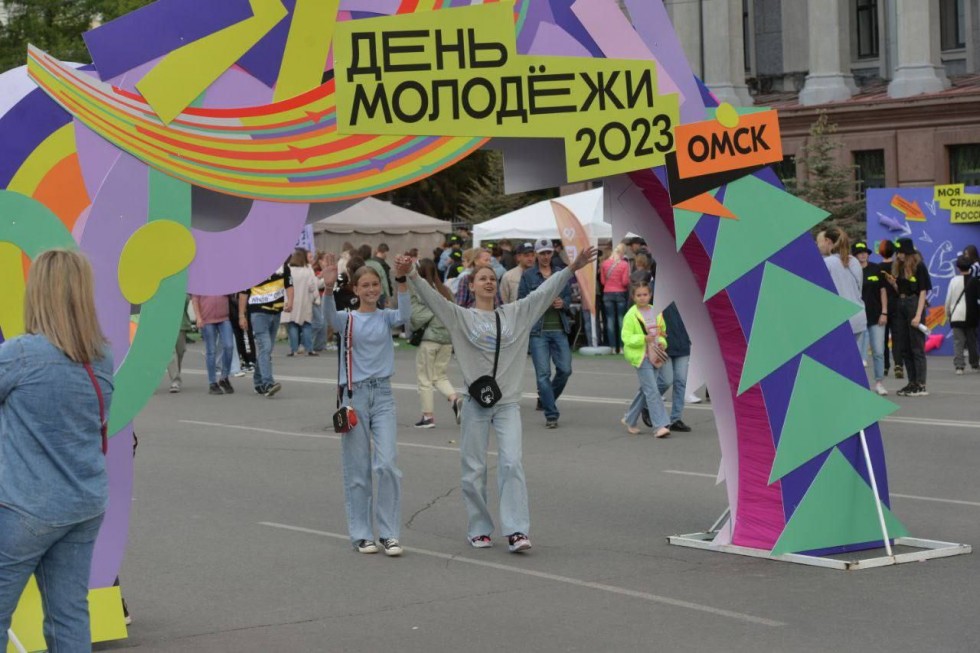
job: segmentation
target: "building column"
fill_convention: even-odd
[[[901,98],[927,93],[935,93],[948,88],[950,84],[941,61],[939,7],[937,2],[923,2],[919,0],[897,0],[897,19],[898,23],[897,36],[898,63],[894,78],[888,85],[888,96],[895,98]]]
[[[850,51],[850,0],[808,0],[809,37],[809,71],[799,97],[800,104],[807,106],[846,100],[856,93],[857,89],[850,71],[851,56]]]
[[[703,29],[704,73],[704,82],[721,102],[727,102],[737,106],[751,106],[753,102],[745,82],[744,63],[744,40],[742,20],[742,0],[701,0]]]

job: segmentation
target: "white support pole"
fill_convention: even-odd
[[[28,653],[21,643],[15,635],[12,629],[8,629],[7,633],[9,642],[14,646],[18,653]]]
[[[590,346],[594,348],[598,346],[597,332],[596,329],[597,325],[595,311],[591,311],[590,314],[591,329],[590,336]]]
[[[872,491],[873,491],[879,521],[887,556],[892,557],[893,554],[885,521],[883,510],[879,493],[866,439],[865,429],[860,430],[860,438],[862,449],[868,472]]]

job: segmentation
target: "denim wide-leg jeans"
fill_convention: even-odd
[[[103,519],[102,515],[75,524],[52,526],[4,506],[0,506],[0,651],[6,651],[11,618],[20,597],[31,575],[35,574],[41,596],[44,615],[43,632],[50,653],[76,653],[92,651],[88,599],[88,585],[94,546]]]
[[[501,531],[505,536],[517,532],[529,534],[530,522],[527,487],[522,462],[522,425],[518,403],[502,403],[486,409],[466,394],[462,411],[461,455],[461,481],[463,498],[468,518],[468,538],[492,534],[494,525],[487,503],[487,453],[491,424],[495,430],[498,451],[497,470]]]
[[[230,322],[226,320],[216,324],[205,324],[202,330],[202,334],[205,345],[205,357],[209,383],[213,384],[217,382],[217,363],[216,359],[220,343],[222,378],[227,378],[232,368],[232,355],[235,347],[234,334]]]
[[[344,405],[352,405],[358,417],[358,425],[342,437],[342,457],[348,529],[352,544],[362,539],[374,540],[374,522],[380,538],[398,538],[400,531],[400,481],[402,474],[397,466],[396,425],[396,410],[389,378],[367,380],[354,384],[353,396],[350,400],[344,391]],[[376,502],[374,498],[372,476],[377,484]]]
[[[672,388],[672,401],[670,415],[671,424],[681,419],[683,412],[685,401],[687,380],[690,356],[671,356],[657,371],[658,390],[661,395],[665,394],[668,388]]]
[[[256,347],[256,363],[253,378],[253,382],[256,389],[263,388],[274,383],[272,364],[272,352],[281,319],[281,313],[276,313],[261,311],[256,311],[251,314],[251,321]]]
[[[642,363],[636,370],[640,386],[629,407],[624,417],[625,422],[630,426],[635,426],[644,407],[648,409],[654,429],[667,427],[670,423],[661,395],[658,390],[657,379],[657,371],[645,356]]]
[[[546,420],[556,420],[561,416],[555,403],[563,391],[572,371],[572,356],[567,334],[560,330],[544,331],[530,337],[529,347],[536,374],[537,389],[544,411]],[[551,369],[552,361],[556,370],[552,378]]]

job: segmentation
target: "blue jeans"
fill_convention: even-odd
[[[497,482],[502,533],[508,535],[516,532],[529,533],[530,523],[527,488],[522,462],[522,425],[518,403],[501,403],[487,409],[479,405],[469,396],[465,394],[462,412],[461,456],[461,487],[468,518],[468,538],[491,534],[495,528],[487,503],[487,453],[491,423],[495,431],[498,452],[497,469]]]
[[[221,347],[221,369],[223,374],[222,378],[227,378],[231,367],[232,355],[235,345],[234,336],[230,321],[226,320],[220,323],[204,325],[202,334],[206,349],[205,356],[209,383],[213,384],[217,382],[216,359],[216,349],[219,339]]]
[[[536,374],[538,396],[544,408],[545,418],[549,420],[557,420],[560,414],[555,403],[563,391],[572,371],[571,351],[566,333],[560,330],[544,331],[530,337],[529,347]],[[553,360],[555,369],[554,377],[551,376],[551,366]]]
[[[342,456],[346,509],[349,534],[352,542],[374,539],[373,521],[377,522],[379,538],[398,538],[400,531],[400,481],[402,474],[397,465],[396,426],[396,410],[389,378],[368,380],[354,384],[353,396],[350,400],[344,392],[344,405],[352,405],[357,414],[358,425],[342,437]],[[373,501],[372,474],[377,483],[377,498]]]
[[[93,552],[103,515],[79,523],[62,526],[50,526],[14,510],[0,506],[0,651],[6,651],[12,614],[31,575],[35,575],[41,596],[44,615],[43,633],[50,653],[73,653],[92,651],[88,602],[88,585]]]
[[[260,311],[251,313],[251,323],[255,338],[256,354],[256,362],[253,377],[253,382],[256,389],[263,388],[274,383],[272,360],[272,352],[281,319],[281,313],[275,313]]]
[[[286,324],[290,348],[290,353],[296,354],[301,341],[305,351],[309,353],[313,351],[312,338],[312,325],[308,321],[301,324],[290,322]]]
[[[657,385],[657,371],[645,357],[640,367],[636,368],[640,386],[629,407],[624,417],[624,421],[631,427],[635,426],[644,407],[648,409],[654,429],[666,427],[671,423],[668,418],[667,412]],[[683,394],[680,398],[683,402]]]
[[[874,378],[876,382],[883,380],[884,374],[885,326],[881,326],[876,324],[869,324],[868,329],[860,334],[858,344],[863,362],[867,363],[867,356],[869,345],[872,353],[873,369]]]
[[[602,296],[606,323],[606,345],[617,350],[622,350],[623,344],[621,338],[621,334],[623,319],[627,310],[627,292],[604,292]]]
[[[312,324],[313,336],[312,346],[314,351],[318,352],[325,349],[327,341],[327,331],[323,303],[319,304],[314,304],[313,309],[313,320]]]
[[[662,395],[672,386],[672,403],[670,415],[670,424],[681,419],[685,401],[687,380],[690,356],[671,356],[657,371],[658,392]]]

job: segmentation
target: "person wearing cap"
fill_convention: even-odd
[[[980,294],[980,282],[971,275],[971,259],[965,255],[960,255],[955,263],[958,274],[950,280],[944,305],[951,327],[953,338],[953,361],[956,375],[962,375],[965,369],[964,348],[968,351],[969,364],[974,371],[980,371],[980,358],[978,358],[977,333],[978,315],[978,294]]]
[[[926,364],[925,349],[926,329],[924,324],[927,293],[932,289],[930,274],[919,253],[915,250],[913,241],[907,237],[897,240],[897,251],[891,274],[887,279],[894,287],[898,295],[897,309],[897,323],[893,335],[905,366],[908,384],[896,393],[900,396],[927,396],[926,383]]]
[[[887,284],[881,274],[879,265],[869,262],[870,250],[865,242],[859,241],[852,246],[852,253],[860,265],[863,273],[862,294],[867,322],[867,328],[859,345],[863,361],[867,367],[867,356],[869,345],[872,353],[872,365],[875,382],[874,391],[883,397],[889,393],[883,386],[884,370],[885,329],[888,320],[889,304],[886,289]]]
[[[500,281],[500,286],[499,290],[501,302],[505,304],[516,301],[518,297],[519,286],[523,273],[533,265],[535,261],[534,243],[530,242],[523,242],[516,247],[514,252],[517,264],[515,267],[505,273]]]
[[[892,336],[896,328],[897,322],[897,314],[898,294],[892,284],[888,282],[895,255],[895,243],[890,240],[879,241],[878,252],[882,259],[878,266],[886,293],[887,304],[892,309],[888,311],[888,318],[885,329],[884,338],[885,345],[884,352],[884,375],[887,376],[892,362],[894,363],[894,375],[896,379],[904,379],[904,369],[899,350],[894,344]]]
[[[462,238],[455,233],[447,237],[445,247],[441,253],[437,265],[438,270],[442,273],[444,282],[449,278],[448,274],[451,267],[450,262],[450,258],[457,252],[461,253],[462,249]]]
[[[536,374],[538,397],[545,415],[547,429],[557,428],[560,415],[556,403],[572,373],[571,349],[568,338],[572,326],[569,311],[571,300],[571,290],[567,282],[540,319],[533,326],[530,333],[530,351]],[[549,239],[539,239],[534,246],[536,262],[522,274],[518,292],[519,299],[526,297],[547,281],[556,271],[552,264],[554,248]],[[552,377],[552,362],[555,370]]]

